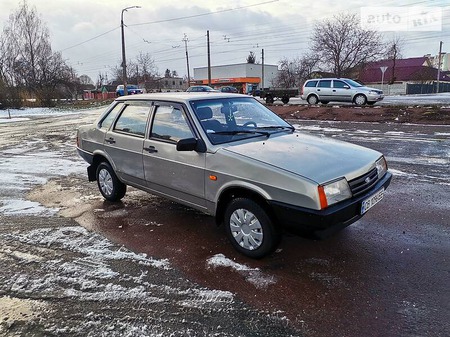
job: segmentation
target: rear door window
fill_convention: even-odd
[[[323,80],[319,81],[318,87],[325,88],[331,88],[331,82],[333,81],[329,80]]]
[[[150,108],[149,106],[139,105],[130,105],[125,107],[125,108],[119,117],[115,125],[114,131],[117,132],[125,133],[141,137],[144,137]]]

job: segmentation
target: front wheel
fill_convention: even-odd
[[[354,103],[359,106],[364,105],[366,104],[367,100],[366,96],[362,94],[357,94],[359,95],[356,95],[354,99]]]
[[[96,172],[96,176],[99,189],[104,198],[109,201],[118,201],[123,198],[126,192],[126,185],[119,180],[116,175],[110,164],[106,162],[103,162],[98,165]]]
[[[272,104],[274,103],[274,99],[271,95],[267,95],[265,100],[267,104]]]
[[[237,251],[251,258],[261,258],[269,254],[275,250],[280,240],[281,236],[278,230],[274,226],[267,212],[258,204],[251,199],[243,198],[236,198],[228,205],[224,215],[224,221],[226,233],[231,243]]]
[[[288,103],[290,99],[288,96],[283,96],[281,100],[283,104],[288,104]]]

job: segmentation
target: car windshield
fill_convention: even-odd
[[[293,132],[294,127],[289,124],[256,100],[253,98],[240,97],[236,98],[232,98],[201,100],[192,101],[190,105],[212,144],[218,144],[241,140],[243,139],[263,136],[268,137],[275,133],[286,132]]]
[[[345,82],[346,82],[350,85],[354,87],[362,87],[363,85],[357,82],[350,79],[346,79]]]

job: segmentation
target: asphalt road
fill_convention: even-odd
[[[1,176],[10,175],[0,186],[0,309],[1,327],[0,332],[12,335],[24,332],[28,335],[87,335],[107,331],[109,335],[158,336],[447,336],[450,329],[450,288],[448,284],[450,273],[450,126],[421,126],[413,125],[294,121],[301,131],[333,137],[377,149],[385,154],[394,177],[383,201],[359,221],[331,238],[321,241],[285,235],[279,250],[270,257],[256,261],[241,256],[232,249],[220,228],[215,227],[211,218],[187,208],[133,189],[129,190],[122,203],[113,204],[101,200],[95,184],[86,182],[83,162],[75,155],[73,131],[78,124],[93,120],[95,113],[69,118],[51,118],[0,126]],[[70,160],[59,170],[51,165],[52,157],[55,163],[62,159]],[[8,200],[21,200],[30,202],[22,209]],[[27,170],[24,158],[36,163]]]

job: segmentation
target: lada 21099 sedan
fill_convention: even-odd
[[[300,233],[315,232],[323,237],[356,221],[381,200],[392,176],[381,153],[364,147],[296,131],[294,127],[253,98],[246,95],[219,93],[184,93],[145,94],[117,98],[93,124],[80,127],[77,134],[77,147],[79,154],[91,165],[87,168],[89,181],[97,181],[100,192],[108,201],[117,201],[124,197],[127,185],[167,198],[215,216],[217,224],[223,224],[231,244],[241,253],[254,258],[260,258],[274,251],[280,241],[282,229]]]

